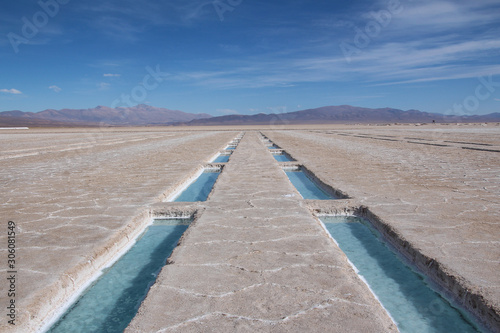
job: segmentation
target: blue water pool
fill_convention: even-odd
[[[293,161],[292,159],[287,156],[289,155],[283,154],[273,154],[273,155],[276,160],[276,161],[280,162],[284,162]]]
[[[215,172],[205,171],[178,196],[174,201],[177,202],[188,202],[205,201],[210,193],[220,173],[221,172]]]
[[[279,149],[279,147],[274,144],[271,145],[266,148],[271,149]]]
[[[366,280],[370,287],[397,323],[399,330],[404,333],[409,332],[415,333],[428,332],[479,332],[456,308],[452,307],[448,301],[430,288],[423,277],[401,261],[395,253],[386,245],[377,232],[367,225],[365,221],[358,217],[344,217],[337,216],[320,218],[341,249]]]
[[[48,332],[53,333],[123,332],[135,315],[142,301],[145,297],[150,287],[154,283],[159,272],[166,262],[189,223],[188,219],[158,220],[146,230],[129,251],[125,254],[98,279],[94,284],[90,286],[62,317],[56,322]]]
[[[230,155],[219,155],[218,157],[214,159],[213,163],[225,163],[229,161]]]
[[[224,149],[226,150],[235,150],[236,148],[236,146],[229,146]]]
[[[327,200],[338,199],[324,191],[312,180],[301,170],[297,171],[285,171],[285,172],[289,179],[302,196],[304,199],[323,200]]]

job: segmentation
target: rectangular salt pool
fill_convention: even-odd
[[[286,162],[295,161],[289,155],[284,152],[277,152],[279,153],[274,153],[272,154],[276,161],[281,162]]]
[[[179,202],[187,202],[206,201],[208,196],[212,190],[213,187],[221,171],[206,170],[177,197],[172,201]]]
[[[154,221],[138,239],[131,249],[126,253],[113,265],[104,271],[103,275],[91,285],[57,322],[50,328],[49,333],[123,332],[136,314],[140,305],[163,266],[191,221],[190,219],[163,219]]]
[[[225,163],[229,161],[230,155],[220,155],[216,157],[212,162],[213,163]]]
[[[368,225],[368,222],[359,217],[347,216],[323,216],[319,218],[341,249],[366,281],[374,293],[396,322],[399,329],[402,333],[411,332],[462,332],[480,332],[477,328],[467,320],[459,310],[451,306],[449,302],[436,292],[430,288],[423,276],[413,270],[402,261],[398,257],[385,243],[381,238],[378,232]]]
[[[273,154],[273,158],[274,157],[276,161],[281,162],[283,162],[294,161],[287,156],[288,155],[281,154],[277,155],[279,154]]]
[[[329,200],[338,199],[338,198],[328,193],[319,187],[313,180],[309,178],[303,170],[300,169],[296,170],[285,170],[285,172],[291,182],[304,199],[323,200]]]

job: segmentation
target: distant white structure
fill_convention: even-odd
[[[10,129],[19,130],[27,130],[30,128],[28,127],[0,127],[0,130]]]

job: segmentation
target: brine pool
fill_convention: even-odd
[[[393,318],[402,333],[412,332],[419,333],[426,332],[430,333],[447,332],[480,332],[463,314],[429,286],[425,278],[400,260],[396,253],[387,246],[376,230],[369,226],[362,218],[350,216],[321,216],[320,219],[341,249],[366,281],[374,293]]]
[[[206,201],[221,171],[216,171],[206,170],[192,183],[183,191],[172,201],[179,202],[187,202]]]
[[[93,283],[47,332],[54,333],[123,332],[136,314],[142,301],[146,296],[151,286],[184,232],[189,227],[190,219],[156,219],[137,240],[133,247],[108,269],[104,270],[102,275]]]
[[[216,157],[212,162],[213,163],[225,163],[229,161],[230,155],[220,155]]]
[[[281,162],[286,162],[293,161],[288,155],[284,154],[273,154],[273,158],[274,157],[276,161]]]
[[[328,200],[339,199],[323,190],[311,179],[301,170],[285,170],[285,172],[291,182],[304,199],[323,200]]]

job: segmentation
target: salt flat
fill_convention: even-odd
[[[322,180],[352,197],[355,205],[368,207],[372,212],[395,230],[401,238],[407,241],[420,253],[428,258],[423,268],[438,274],[446,273],[446,277],[442,276],[442,284],[453,290],[455,299],[466,304],[472,310],[490,319],[496,330],[500,329],[499,317],[500,301],[500,182],[500,126],[437,126],[425,126],[389,127],[367,126],[356,129],[346,127],[335,130],[301,131],[263,131],[267,136],[297,159]],[[479,303],[485,303],[485,308],[480,308]],[[460,292],[457,286],[464,286]]]
[[[500,126],[439,126],[315,126],[246,127],[247,133],[217,182],[208,202],[192,204],[186,209],[198,211],[198,217],[176,250],[129,328],[131,332],[170,330],[196,331],[203,327],[208,331],[271,331],[277,328],[283,331],[326,330],[333,327],[338,331],[360,331],[375,327],[377,331],[395,330],[394,325],[311,214],[310,209],[322,204],[300,199],[282,171],[259,139],[260,130],[328,185],[347,193],[352,198],[335,205],[366,207],[426,257],[432,258],[428,269],[438,266],[471,294],[477,295],[490,310],[488,315],[498,319],[500,296],[500,237]],[[18,313],[18,332],[32,332],[94,274],[98,271],[144,227],[151,209],[184,209],[180,203],[158,203],[240,132],[218,127],[193,130],[184,128],[84,129],[32,130],[0,132],[0,182],[2,186],[1,214],[5,231],[0,234],[0,243],[6,244],[7,220],[17,223],[18,293],[16,297]],[[17,331],[7,324],[7,316],[1,315],[0,331]],[[0,303],[7,304],[6,293],[1,292]],[[5,246],[0,249],[2,259],[7,255]]]
[[[198,218],[171,257],[171,263],[163,269],[135,318],[125,332],[303,332],[307,331],[364,332],[370,331],[385,332],[396,331],[396,327],[364,283],[359,279],[338,247],[330,240],[318,221],[314,219],[295,189],[263,143],[256,132],[247,132],[220,176],[208,201],[189,206],[198,210]],[[155,205],[156,210],[178,208],[180,203]]]
[[[237,134],[236,132],[201,132],[169,131],[150,129],[65,129],[61,130],[35,130],[0,133],[0,153],[1,212],[4,230],[0,235],[2,244],[7,244],[7,221],[11,220],[17,223],[17,284],[16,303],[18,312],[16,328],[8,324],[4,313],[0,318],[0,331],[30,332],[39,327],[40,323],[60,307],[76,289],[104,266],[109,259],[123,248],[145,223],[145,206],[161,199],[164,191],[178,183],[203,164]],[[5,310],[8,300],[3,284],[0,303]],[[0,257],[7,259],[7,246],[0,248]],[[6,276],[6,265],[2,265],[2,276]]]

